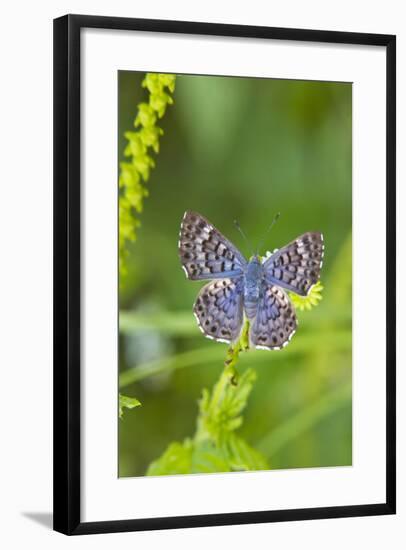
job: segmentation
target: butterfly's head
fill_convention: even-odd
[[[249,258],[249,263],[251,263],[255,265],[260,265],[262,263],[261,260],[260,256],[256,254],[255,254]]]

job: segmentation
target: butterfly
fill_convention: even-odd
[[[182,267],[187,277],[192,280],[212,280],[199,291],[193,310],[199,327],[206,337],[225,343],[234,343],[239,340],[246,317],[249,322],[249,345],[259,349],[278,350],[287,345],[295,332],[298,324],[294,307],[285,290],[305,296],[319,279],[324,250],[323,235],[317,232],[306,232],[287,245],[261,260],[258,255],[253,255],[248,262],[235,246],[227,239],[206,219],[196,212],[186,211],[181,224],[178,247]]]

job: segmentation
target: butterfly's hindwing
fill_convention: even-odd
[[[256,348],[263,349],[277,350],[287,345],[295,332],[297,327],[297,320],[295,311],[293,305],[283,290],[274,286],[269,286],[264,282],[264,286],[262,296],[259,301],[256,316],[250,325],[250,344]]]
[[[237,279],[218,279],[207,284],[200,290],[193,310],[199,326],[201,330],[207,337],[228,343],[236,341],[240,335],[243,323],[243,282],[241,277]]]
[[[302,235],[286,246],[272,254],[264,263],[265,276],[267,281],[270,285],[277,285],[291,291],[303,296],[307,295],[310,289],[319,279],[322,263],[324,250],[323,237],[320,233],[313,232],[309,232]]]
[[[234,277],[242,275],[246,261],[233,244],[229,241],[209,222],[201,215],[187,210],[184,216],[181,226],[179,244],[179,253],[183,269],[189,279],[197,280],[200,279],[212,279],[228,277]]]

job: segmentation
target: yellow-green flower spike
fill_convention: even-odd
[[[144,184],[149,180],[151,169],[155,167],[155,162],[151,154],[152,150],[156,155],[159,151],[159,139],[163,134],[163,130],[156,125],[158,119],[164,116],[167,106],[173,104],[173,99],[170,94],[174,94],[176,75],[166,74],[147,73],[142,83],[142,87],[147,89],[149,93],[148,102],[142,102],[138,104],[137,112],[134,122],[135,131],[128,131],[124,134],[128,142],[124,151],[124,156],[128,157],[128,162],[120,162],[119,187],[120,191],[119,200],[119,263],[120,275],[125,275],[125,257],[127,250],[127,243],[136,239],[136,229],[141,224],[136,216],[142,212],[144,198],[148,196],[148,191]]]
[[[322,299],[322,294],[323,286],[319,280],[311,289],[307,296],[300,296],[293,293],[289,293],[290,298],[294,305],[297,310],[302,311],[308,311],[319,304]]]

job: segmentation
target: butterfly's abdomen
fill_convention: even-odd
[[[247,318],[251,320],[251,319],[255,318],[257,312],[258,304],[258,300],[249,301],[245,300],[244,303],[245,315],[246,313]]]
[[[244,288],[244,302],[245,312],[248,318],[248,319],[253,319],[256,315],[261,288],[261,284],[263,273],[262,265],[258,258],[254,257],[248,264],[245,275]]]

